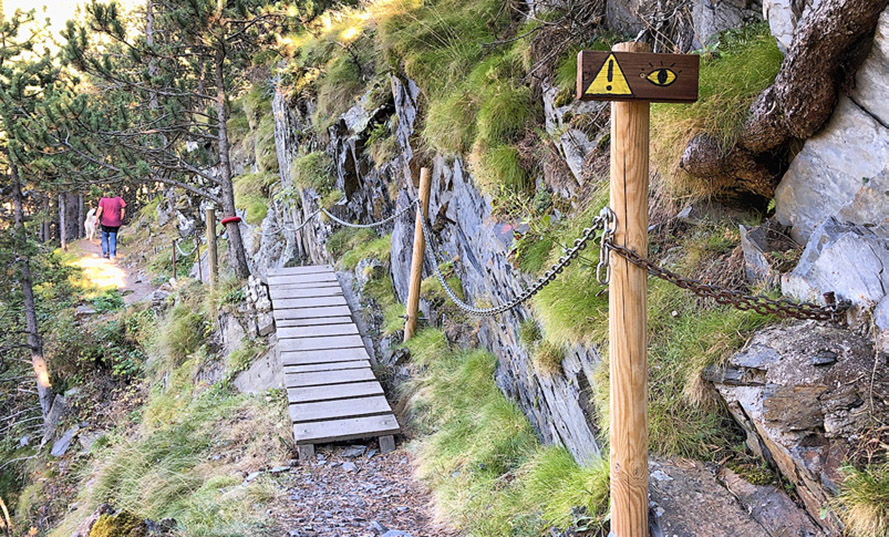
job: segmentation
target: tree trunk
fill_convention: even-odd
[[[14,219],[17,247],[19,249],[18,262],[21,271],[20,280],[22,290],[28,345],[30,349],[32,365],[36,377],[39,400],[45,424],[51,408],[52,400],[51,386],[46,362],[43,355],[42,341],[39,333],[35,302],[33,291],[30,261],[27,251],[27,245],[21,187],[17,167],[13,164],[11,168]]]
[[[723,149],[710,134],[700,133],[690,141],[679,164],[690,175],[707,181],[716,194],[725,197],[754,196],[769,200],[789,163],[787,157],[789,147],[794,140],[807,139],[822,129],[832,113],[840,88],[853,76],[869,45],[880,14],[889,5],[889,0],[822,0],[815,8],[807,11],[797,27],[792,43],[774,83],[760,94],[750,108],[749,118],[742,129],[735,145]]]
[[[82,193],[79,193],[77,197],[77,237],[81,238],[85,237],[85,233],[84,222],[85,218],[84,203],[84,197]]]
[[[225,217],[236,216],[236,212],[229,152],[229,141],[227,131],[226,97],[224,75],[224,63],[225,59],[224,44],[220,43],[216,52],[215,61],[215,82],[217,90],[216,106],[217,110],[218,147],[220,162],[223,213]],[[225,225],[229,243],[229,256],[236,275],[241,278],[248,278],[249,270],[238,222],[230,222]]]
[[[62,251],[67,250],[68,233],[67,232],[67,222],[66,215],[67,217],[66,197],[64,193],[60,193],[58,199],[59,229],[60,244]]]

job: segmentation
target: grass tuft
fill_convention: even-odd
[[[840,492],[835,501],[838,508],[838,514],[845,525],[848,534],[854,537],[881,537],[889,534],[889,463],[871,464],[863,469],[848,467],[844,469],[845,478],[840,488]]]
[[[652,108],[652,160],[654,167],[665,177],[677,196],[705,197],[709,192],[708,185],[692,179],[679,168],[680,158],[689,140],[698,132],[705,132],[715,136],[726,149],[733,145],[748,114],[749,106],[757,96],[773,82],[783,60],[783,56],[769,30],[768,23],[761,22],[723,33],[714,52],[705,53],[701,58],[699,100],[691,104],[655,104]]]

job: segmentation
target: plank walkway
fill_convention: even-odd
[[[301,458],[312,457],[315,444],[378,437],[382,452],[394,450],[394,436],[400,428],[379,382],[371,369],[369,356],[333,269],[327,265],[270,270],[268,276],[278,340],[278,355],[283,367],[293,430]]]

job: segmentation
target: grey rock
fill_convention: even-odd
[[[367,446],[351,446],[344,450],[340,455],[346,458],[354,458],[359,457],[365,453],[367,449]]]
[[[792,227],[792,235],[799,243],[805,243],[816,227],[827,218],[834,215],[852,201],[869,179],[881,174],[889,159],[889,130],[846,97],[841,97],[837,107],[824,130],[806,141],[803,148],[794,159],[775,191],[776,216],[780,223]],[[856,140],[851,145],[848,140]]]
[[[766,534],[760,524],[749,515],[700,461],[673,461],[666,459],[654,459],[649,464],[652,475],[650,482],[650,494],[651,510],[655,516],[652,521],[657,528],[653,535],[675,536],[740,537],[762,537]]]
[[[51,406],[49,414],[45,420],[44,433],[39,446],[42,447],[49,443],[55,435],[57,427],[62,419],[68,412],[68,407],[64,395],[56,395]]]
[[[354,463],[346,461],[348,462],[342,462],[342,469],[347,472],[355,472],[359,469],[358,468]]]
[[[881,15],[877,25],[871,49],[866,59],[856,73],[855,87],[851,97],[857,104],[885,126],[889,126],[889,85],[886,78],[889,71],[889,11],[884,11]]]
[[[802,300],[823,302],[822,295],[827,292],[835,292],[838,298],[850,300],[855,304],[872,307],[884,297],[889,286],[889,272],[884,269],[889,266],[889,227],[868,228],[857,225],[838,223],[835,218],[830,218],[817,228],[806,247],[796,268],[782,277],[782,290],[784,294]]]
[[[794,30],[805,11],[819,4],[821,0],[762,0],[762,6],[763,18],[768,21],[771,33],[776,39],[779,49],[785,54],[789,48],[794,35]]]
[[[839,521],[829,512],[822,518],[822,506],[827,505],[842,477],[839,471],[851,446],[850,441],[871,419],[871,408],[865,401],[874,401],[873,413],[879,420],[886,416],[889,397],[889,375],[886,368],[887,355],[874,355],[872,343],[864,336],[848,330],[813,322],[798,322],[793,324],[765,329],[757,333],[746,348],[732,356],[721,369],[737,373],[723,375],[732,378],[745,375],[758,381],[744,384],[715,381],[715,386],[731,413],[747,434],[746,444],[754,452],[774,464],[794,486],[810,515],[831,535],[838,531]],[[819,357],[835,359],[835,363],[824,365]],[[860,380],[870,379],[874,372],[873,383]]]
[[[80,426],[74,426],[66,431],[59,439],[55,441],[51,449],[51,455],[55,457],[61,457],[66,453],[79,429],[80,431]]]
[[[383,537],[412,537],[412,535],[406,532],[398,530],[390,530],[388,531],[381,536]]]
[[[253,481],[263,474],[262,473],[261,471],[257,471],[251,473],[247,475],[244,481],[245,483],[249,483]]]
[[[769,287],[776,285],[781,277],[773,268],[764,251],[765,245],[765,230],[762,225],[751,229],[741,225],[739,227],[741,244],[745,263],[745,276],[750,283],[762,283]]]
[[[695,36],[694,47],[699,49],[701,45],[709,45],[718,33],[760,20],[759,2],[747,0],[696,0],[692,5],[692,16]]]
[[[291,466],[277,466],[279,467],[274,467],[269,470],[269,473],[274,474],[278,474],[286,472],[288,472],[291,470]]]
[[[878,304],[873,313],[874,324],[876,329],[875,338],[878,352],[889,353],[889,295],[886,296]]]
[[[97,431],[89,432],[83,431],[78,436],[78,441],[83,451],[88,453],[91,449],[94,444],[97,440],[105,435],[105,433],[101,431]]]
[[[18,443],[20,447],[25,447],[29,445],[31,440],[30,436],[28,435],[24,435],[26,436],[21,437]]]
[[[747,511],[766,531],[769,537],[821,537],[825,535],[823,531],[804,510],[800,509],[792,499],[783,491],[771,485],[754,485],[748,482],[728,468],[722,468],[719,478],[729,491],[745,507]]]
[[[79,305],[75,310],[75,315],[78,317],[84,317],[93,315],[97,313],[93,307],[84,305]]]
[[[369,525],[370,529],[376,533],[380,535],[385,534],[388,530],[384,525],[377,521],[372,521]]]

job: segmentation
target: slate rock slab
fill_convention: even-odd
[[[842,479],[839,469],[852,447],[850,440],[873,420],[884,421],[889,417],[889,355],[874,352],[872,341],[865,335],[822,323],[807,321],[764,329],[756,334],[745,348],[731,357],[724,366],[705,371],[705,378],[712,381],[733,416],[746,432],[746,443],[751,450],[774,464],[794,486],[811,517],[830,534],[838,533],[840,526],[835,516],[829,513],[822,520],[821,509],[833,495]]]

